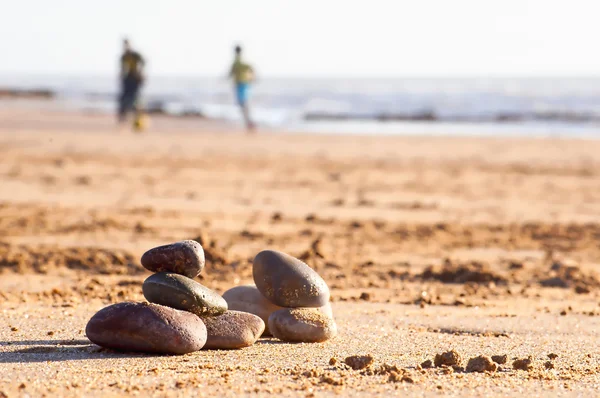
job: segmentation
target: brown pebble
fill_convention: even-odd
[[[492,361],[493,361],[498,364],[506,364],[508,360],[508,356],[505,354],[503,355],[495,355],[491,356]]]
[[[352,368],[354,370],[361,370],[366,368],[370,366],[374,362],[374,358],[370,355],[363,355],[359,356],[350,356],[344,359],[345,364]]]
[[[327,284],[317,273],[306,264],[300,260],[285,253],[272,250],[264,250],[257,254],[253,261],[253,278],[257,288],[271,302],[282,307],[321,307],[329,303],[330,293]]]
[[[141,303],[123,302],[106,307],[99,311],[91,318],[86,327],[86,335],[94,343],[103,347],[124,351],[135,351],[152,353],[183,354],[199,350],[204,346],[207,336],[206,327],[199,317],[187,311],[182,311],[151,303]]]
[[[317,308],[286,308],[273,312],[270,316],[268,322],[270,330],[273,336],[283,341],[296,342],[323,342],[332,338],[337,334],[337,326],[333,318],[326,315]]]
[[[153,248],[144,253],[141,258],[141,264],[147,269],[154,272],[171,272],[193,278],[199,275],[204,267],[205,263],[205,258],[203,248],[198,242],[191,240],[186,240]]]
[[[332,366],[337,364],[337,359],[333,357],[331,359],[330,357],[329,364],[329,365],[333,365]]]
[[[436,354],[434,360],[435,367],[448,366],[460,365],[461,357],[455,350],[453,350],[440,354]]]
[[[248,284],[234,287],[226,291],[222,296],[228,304],[228,308],[231,310],[241,311],[256,315],[262,319],[265,324],[265,330],[262,335],[269,335],[271,334],[268,327],[268,320],[270,315],[274,312],[283,308],[274,304],[263,296],[254,284]]]
[[[550,360],[554,360],[554,359],[558,358],[558,355],[554,353],[551,353],[547,355]]]
[[[514,370],[520,370],[531,371],[533,368],[532,359],[533,358],[529,357],[527,358],[517,359],[513,361],[512,365]]]
[[[221,315],[212,317],[207,317],[203,318],[207,331],[207,340],[204,349],[236,349],[246,347],[253,345],[262,334],[264,330],[265,325],[262,319],[255,315],[244,312],[230,310]]]
[[[489,356],[480,355],[480,356],[469,359],[466,368],[466,373],[475,372],[480,372],[478,373],[487,372],[495,372],[497,369],[497,365]]]
[[[546,361],[544,364],[545,368],[549,370],[552,369],[554,369],[554,363],[550,361]]]
[[[262,336],[267,336],[271,335],[268,326],[268,320],[270,315],[274,312],[284,308],[274,304],[267,300],[253,284],[248,284],[234,287],[223,293],[223,297],[227,303],[230,310],[246,312],[259,316],[265,323],[265,330]],[[329,317],[333,317],[331,304],[327,303],[325,306],[317,308]]]
[[[421,368],[426,369],[432,368],[433,366],[433,362],[430,360],[426,360],[420,364]]]
[[[17,327],[11,327],[11,331],[15,332],[19,330]]]

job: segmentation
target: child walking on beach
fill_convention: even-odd
[[[235,47],[235,57],[229,73],[229,76],[234,82],[235,93],[238,104],[241,109],[248,132],[254,130],[255,126],[251,119],[248,105],[249,87],[254,79],[254,72],[251,66],[242,61],[242,49],[239,45]]]

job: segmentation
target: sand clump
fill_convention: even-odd
[[[532,371],[533,369],[533,362],[532,357],[526,357],[528,358],[515,359],[512,364],[513,368],[513,369],[517,370]]]
[[[456,366],[460,366],[461,358],[460,354],[454,350],[450,350],[441,354],[436,354],[434,359],[434,363],[435,367],[440,367],[445,366],[449,367]]]
[[[489,356],[481,355],[476,357],[469,359],[465,371],[468,373],[473,372],[477,372],[481,373],[486,372],[495,372],[498,366]]]
[[[354,370],[361,370],[366,368],[372,365],[375,359],[370,355],[360,355],[358,356],[350,356],[344,359],[344,363]]]
[[[495,355],[491,356],[492,361],[493,361],[498,364],[506,364],[508,360],[508,356],[505,354],[501,355]]]

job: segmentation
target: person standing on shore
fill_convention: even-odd
[[[235,48],[235,57],[228,76],[233,80],[234,84],[236,98],[242,112],[246,126],[249,132],[254,130],[255,125],[251,119],[249,110],[248,101],[250,84],[254,81],[254,73],[253,68],[242,60],[242,48],[238,44]]]
[[[120,82],[121,86],[120,90],[118,112],[118,120],[121,124],[126,121],[127,115],[130,111],[134,113],[134,128],[142,128],[137,125],[141,123],[141,115],[138,108],[138,98],[141,87],[144,81],[144,70],[145,62],[142,56],[137,52],[132,49],[128,39],[123,39],[123,53],[120,59]]]

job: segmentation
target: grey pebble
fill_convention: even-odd
[[[144,297],[150,302],[193,313],[199,316],[212,316],[221,314],[228,310],[227,302],[217,293],[195,281],[182,275],[172,273],[162,272],[151,275],[145,280],[142,286]]]

